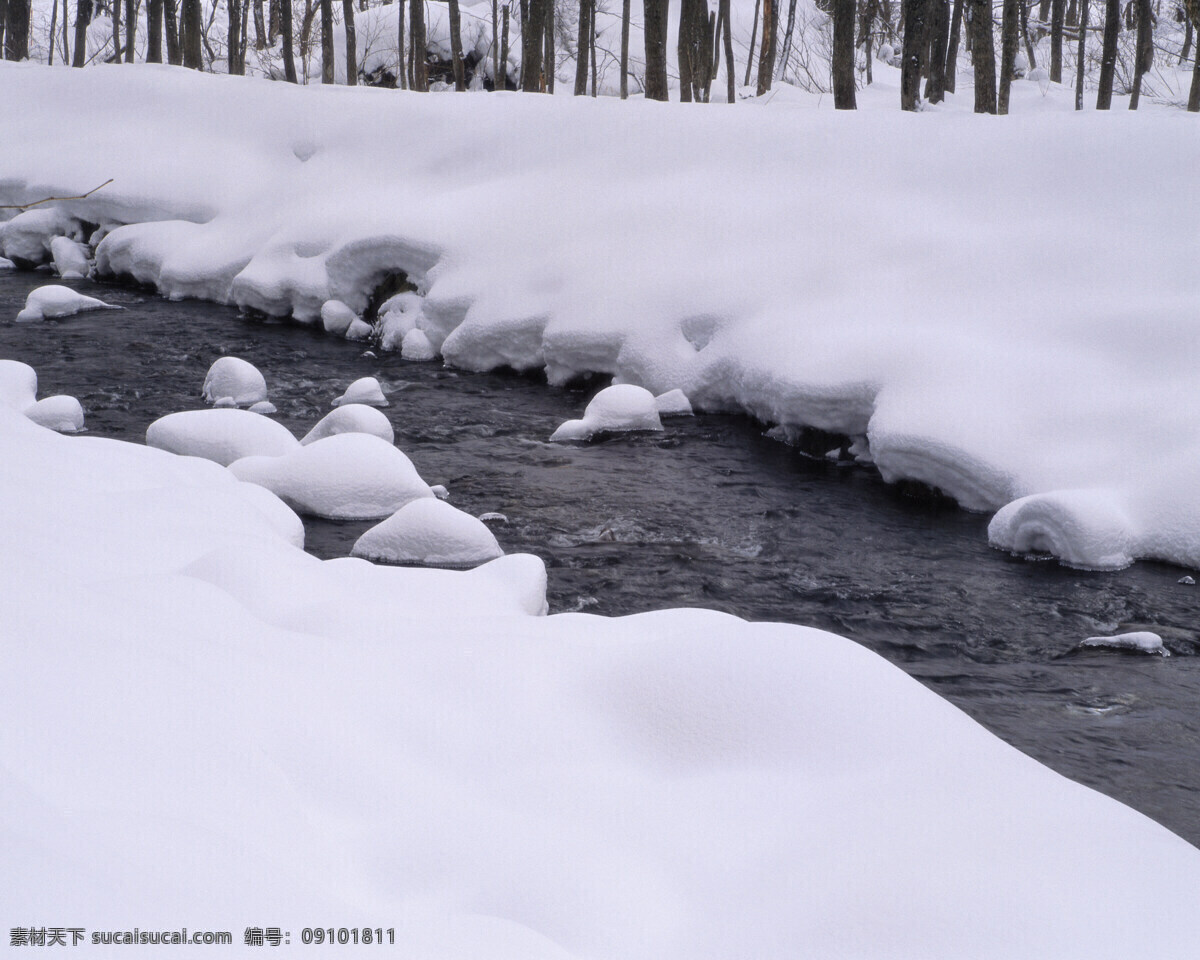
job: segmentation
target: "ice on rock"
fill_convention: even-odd
[[[17,322],[27,322],[64,317],[92,310],[121,310],[120,306],[108,304],[98,299],[81,294],[65,286],[54,284],[37,288],[29,293],[24,309],[19,312],[16,318]]]
[[[230,469],[239,479],[259,484],[272,491],[297,512],[332,519],[378,520],[390,516],[410,501],[435,497],[405,454],[380,437],[363,433],[341,433],[297,448],[283,457],[251,456],[231,464]]]
[[[436,566],[473,567],[504,555],[495,537],[480,520],[436,498],[427,498],[411,501],[386,520],[365,532],[354,545],[350,555],[375,561],[419,564]]]
[[[684,392],[679,389],[673,389],[655,398],[655,404],[660,417],[673,416],[693,416],[693,411],[690,401]]]
[[[403,359],[413,361],[427,361],[435,359],[437,355],[426,333],[419,329],[412,329],[403,336],[401,354]]]
[[[230,398],[236,406],[251,405],[267,399],[267,389],[264,377],[254,365],[238,357],[222,356],[213,363],[206,374],[202,390],[203,399],[215,405],[224,398]]]
[[[299,448],[299,443],[286,427],[259,414],[237,409],[220,409],[185,411],[167,415],[150,424],[146,433],[146,445],[180,455],[200,457],[226,466],[247,456],[279,457]]]
[[[50,250],[55,269],[60,277],[64,279],[82,279],[87,277],[90,267],[86,249],[82,245],[68,237],[59,236],[52,239],[50,246]]]
[[[35,369],[23,362],[0,358],[0,406],[9,407],[23,412],[36,402],[37,376]]]
[[[600,391],[589,403],[582,419],[566,421],[551,436],[550,441],[585,440],[602,433],[641,431],[661,431],[662,426],[654,395],[644,388],[630,384],[617,384]]]
[[[355,319],[346,330],[345,337],[347,340],[358,341],[369,339],[373,333],[371,325],[360,319]]]
[[[1136,553],[1136,535],[1131,521],[1114,495],[1105,490],[1069,490],[1028,496],[1006,504],[991,520],[988,530],[989,543],[1016,554],[1050,553],[1066,565],[1089,570],[1117,570],[1131,565]]]
[[[84,410],[76,397],[65,395],[54,395],[36,402],[25,410],[26,416],[35,423],[60,433],[76,433],[84,430]]]
[[[390,444],[394,443],[394,431],[388,418],[376,408],[359,403],[351,403],[336,408],[320,420],[300,441],[301,445],[307,445],[330,436],[347,433],[361,433],[376,436]]]
[[[345,336],[350,328],[359,318],[351,308],[341,301],[332,299],[324,302],[320,311],[323,328],[327,333],[337,336]]]
[[[1196,581],[1193,577],[1189,575],[1185,575],[1177,581],[1178,584],[1187,585],[1195,585]]]
[[[441,500],[449,500],[449,490],[443,485],[437,484],[430,487],[436,497]]]
[[[1079,647],[1094,647],[1111,648],[1149,654],[1154,654],[1164,657],[1170,656],[1170,652],[1164,645],[1161,637],[1157,634],[1147,631],[1136,631],[1110,636],[1102,636],[1090,637],[1080,642]]]
[[[507,524],[508,520],[507,516],[499,512],[491,511],[483,513],[479,517],[480,521],[487,523],[493,523]]]
[[[277,413],[277,407],[269,401],[263,400],[255,403],[248,407],[248,411],[254,413],[262,415],[271,415]]]
[[[337,407],[348,404],[364,404],[372,406],[388,406],[388,401],[377,379],[373,377],[364,377],[353,382],[342,395],[334,400],[332,406]]]
[[[11,260],[4,257],[0,256],[0,271],[9,270],[15,270],[16,264]]]

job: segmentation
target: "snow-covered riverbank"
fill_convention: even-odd
[[[5,890],[10,925],[219,929],[282,925],[295,939],[304,925],[395,927],[402,956],[688,958],[744,956],[1056,958],[1191,957],[1200,923],[1187,905],[1200,896],[1200,852],[1128,808],[1062,778],[1001,742],[894,667],[852,642],[818,631],[683,609],[614,620],[577,614],[543,617],[544,571],[538,559],[515,554],[466,573],[388,568],[350,559],[320,562],[296,547],[300,523],[282,504],[213,463],[114,440],[59,436],[0,406],[0,556],[6,558],[0,604],[4,672],[13,680],[0,708],[5,866],[22,881]],[[28,369],[0,364],[0,397],[28,400]]]

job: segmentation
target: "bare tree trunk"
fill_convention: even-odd
[[[528,0],[526,16],[522,20],[522,76],[521,89],[526,92],[540,92],[543,88],[542,58],[544,41],[544,29],[546,6],[552,0]]]
[[[280,34],[281,0],[270,0],[268,7],[266,46],[269,47],[273,45]],[[255,0],[256,7],[262,0]],[[259,16],[256,9],[255,17]]]
[[[589,42],[589,12],[590,0],[579,0],[579,19],[577,35],[577,62],[574,88],[573,92],[575,96],[581,96],[586,94],[587,86],[587,62]]]
[[[133,63],[135,59],[135,49],[136,31],[138,16],[138,0],[125,0],[125,21],[126,25],[125,48],[125,62]]]
[[[281,0],[280,9],[280,27],[285,76],[286,81],[294,84],[298,82],[294,53],[294,20],[291,0]]]
[[[760,15],[760,9],[764,0],[756,0],[754,10],[752,28],[748,50],[748,57],[743,86],[749,86],[752,73],[752,66],[754,58],[755,41],[758,35],[758,26]]]
[[[1119,0],[1107,0],[1097,104],[1096,110],[1106,110],[1111,108],[1120,21],[1121,5]]]
[[[156,63],[163,63],[163,33],[164,21],[163,0],[147,0],[147,62]]]
[[[1075,111],[1082,111],[1084,87],[1086,42],[1089,13],[1089,0],[1082,0],[1079,16],[1079,30],[1077,54],[1077,69],[1075,85]]]
[[[631,13],[631,0],[623,0],[620,61],[620,98],[623,100],[628,98],[629,42],[630,21]]]
[[[668,100],[668,87],[666,67],[667,27],[668,0],[643,0],[645,47],[645,99],[664,101]]]
[[[554,22],[555,6],[553,0],[546,5],[544,25],[543,69],[544,83],[543,81],[544,90],[553,95],[556,76],[556,46],[554,32],[555,26]]]
[[[255,45],[257,50],[265,50],[270,44],[264,17],[263,0],[252,0],[253,6],[253,16],[255,27]],[[245,20],[243,16],[242,31],[245,32]]]
[[[974,113],[996,114],[996,60],[990,0],[968,0],[965,16],[969,16],[969,35],[971,46],[975,87]]]
[[[86,50],[87,26],[91,21],[93,9],[92,0],[77,0],[76,7],[75,36],[75,48],[72,67],[82,68],[86,62]]]
[[[448,0],[449,24],[453,72],[456,90],[461,92],[466,90],[465,69],[463,61],[461,37],[461,21],[459,4],[458,0]]]
[[[780,75],[785,76],[790,56],[794,29],[796,5],[797,0],[789,0],[787,24],[784,35],[783,50],[783,56],[780,69]],[[836,17],[836,8],[830,12],[832,17]]]
[[[1144,74],[1153,66],[1153,36],[1152,32],[1153,14],[1150,0],[1136,0],[1137,21],[1136,55],[1135,75],[1129,109],[1136,110],[1139,104]]]
[[[1183,45],[1178,61],[1178,65],[1182,66],[1189,59],[1189,55],[1193,39],[1194,29],[1191,19],[1185,15],[1185,37]]]
[[[507,89],[507,69],[509,50],[509,34],[510,6],[506,2],[502,9],[502,32],[501,53],[502,73],[502,89]]]
[[[946,81],[946,57],[949,39],[950,17],[949,0],[928,0],[931,7],[930,14],[930,49],[929,76],[926,86],[925,97],[931,103],[938,103],[944,100]]]
[[[680,101],[686,103],[693,101],[693,68],[692,55],[693,39],[691,35],[692,25],[691,6],[692,0],[680,0],[679,20],[677,38],[677,59],[680,82]]]
[[[114,54],[113,59],[119,62],[122,50],[121,30],[122,4],[122,0],[111,0],[112,7],[111,9],[112,31]],[[12,33],[11,10],[10,15],[9,32]]]
[[[856,110],[856,86],[854,74],[855,44],[855,0],[833,0],[832,78],[835,110]]]
[[[492,36],[491,44],[492,54],[492,68],[493,90],[503,89],[499,83],[500,66],[499,61],[499,23],[498,0],[492,0],[491,4],[492,18],[491,16]]]
[[[202,43],[203,28],[201,0],[182,0],[181,9],[183,31],[184,35],[181,39],[183,58],[183,65],[188,68],[199,70],[203,69]]]
[[[426,35],[424,13],[424,0],[410,0],[409,14],[411,42],[411,56],[412,76],[411,89],[423,92],[428,90],[426,54]]]
[[[998,114],[1008,115],[1011,87],[1019,44],[1018,31],[1018,0],[1003,0],[1002,15],[1002,42],[998,105]]]
[[[957,65],[964,14],[964,0],[954,0],[948,49],[946,59],[944,92],[954,93],[956,89],[956,83]]]
[[[335,49],[333,31],[333,15],[332,0],[320,0],[319,7],[321,26],[321,72],[322,84],[332,86],[335,82]]]
[[[1197,49],[1194,54],[1194,62],[1192,78],[1187,109],[1190,112],[1200,112],[1200,49]]]
[[[731,104],[736,103],[735,64],[732,40],[730,9],[730,0],[720,0],[720,6],[724,12],[723,21],[723,39],[726,64],[726,86],[727,102]]]
[[[1028,0],[1018,0],[1019,24],[1022,41],[1025,47],[1030,71],[1037,68],[1037,62],[1035,50],[1031,40],[1028,25]]]
[[[774,27],[776,9],[775,0],[762,0],[763,15],[762,44],[760,53],[756,95],[761,96],[770,90],[772,83],[773,65]]]
[[[596,52],[596,46],[597,32],[595,26],[595,0],[592,0],[589,13],[589,54],[591,77],[591,98],[597,97],[598,91],[598,60]]]
[[[406,4],[405,0],[397,0],[397,13],[398,27],[397,31],[398,53],[397,78],[396,84],[399,89],[407,89],[409,85],[408,80],[408,74],[406,70],[405,43],[405,10]],[[493,45],[497,38],[493,35]]]
[[[904,29],[901,74],[901,110],[914,111],[919,108],[922,51],[927,47],[928,33],[927,0],[907,0],[904,16]]]
[[[244,29],[244,24],[240,24],[239,12],[240,0],[228,0],[227,60],[227,70],[230,75],[236,75],[238,71],[238,53],[241,43],[241,36],[240,29]]]
[[[357,40],[356,34],[354,0],[343,0],[343,16],[344,20],[347,85],[357,85],[358,79]],[[456,2],[452,1],[456,7]]]
[[[48,65],[53,67],[54,58],[55,36],[57,28],[58,4],[58,0],[52,0],[52,7],[50,28],[49,32],[48,55]]]
[[[1050,81],[1058,83],[1062,83],[1063,35],[1065,7],[1065,0],[1052,0],[1051,15],[1051,44]]]

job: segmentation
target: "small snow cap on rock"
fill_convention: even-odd
[[[332,299],[324,302],[320,310],[323,327],[327,333],[338,336],[345,336],[353,323],[360,319],[350,307],[340,300]]]
[[[320,420],[300,441],[302,445],[307,445],[330,436],[346,433],[361,433],[374,435],[390,444],[394,442],[394,431],[387,417],[377,409],[358,403],[352,403],[336,408]]]
[[[346,330],[345,337],[347,340],[360,341],[369,339],[372,334],[372,329],[371,325],[360,319],[355,319]]]
[[[269,401],[263,400],[252,404],[248,409],[250,412],[262,415],[271,415],[277,413],[277,409],[275,405]]]
[[[37,374],[33,367],[19,361],[0,359],[0,405],[24,411],[36,402]]]
[[[354,545],[350,555],[376,561],[443,566],[472,567],[502,556],[503,552],[491,531],[478,519],[442,501],[435,499],[418,499],[407,504],[386,520],[365,532]]]
[[[55,269],[62,279],[82,279],[87,277],[90,267],[86,250],[82,245],[68,237],[60,236],[52,239],[50,249]]]
[[[0,271],[9,270],[16,270],[16,264],[11,260],[4,257],[0,256]]]
[[[1177,581],[1178,584],[1189,585],[1195,585],[1196,581],[1193,577],[1189,575],[1185,575]]]
[[[29,293],[24,309],[19,312],[16,318],[17,322],[29,322],[70,316],[78,313],[95,310],[117,310],[124,309],[119,306],[108,304],[98,299],[81,294],[65,286],[55,284],[39,287]]]
[[[257,455],[277,457],[299,448],[299,443],[286,427],[261,415],[238,409],[214,409],[178,412],[162,417],[147,428],[146,445],[181,455],[201,457],[226,466],[245,457]]]
[[[388,401],[377,379],[373,377],[364,377],[353,382],[342,395],[333,401],[333,406],[337,407],[347,404],[366,404],[372,406],[388,406]]]
[[[77,433],[84,429],[84,412],[80,403],[75,397],[66,395],[56,395],[42,399],[26,409],[25,414],[32,421],[42,426],[60,433]]]
[[[1170,656],[1170,651],[1166,649],[1160,636],[1152,632],[1146,631],[1137,631],[1111,636],[1089,637],[1080,643],[1079,647],[1103,647],[1148,654],[1154,654],[1165,657]]]
[[[238,357],[222,356],[213,363],[206,374],[202,390],[203,399],[215,405],[225,398],[231,399],[236,406],[251,405],[267,399],[267,389],[264,377],[254,365]]]
[[[1066,490],[1028,496],[1011,502],[998,511],[989,524],[988,537],[991,545],[1019,554],[1049,552],[1065,565],[1088,570],[1117,570],[1129,566],[1133,562],[1137,537],[1132,523],[1113,493],[1102,490]]]
[[[673,416],[693,416],[693,410],[689,400],[682,390],[674,389],[655,397],[655,404],[660,417]]]
[[[239,479],[261,485],[272,491],[297,512],[332,519],[376,520],[389,517],[407,503],[420,498],[433,499],[433,493],[405,454],[384,440],[369,433],[339,433],[300,447],[281,457],[251,456],[231,464],[230,469]],[[258,417],[264,423],[275,423]]]
[[[449,500],[449,490],[443,485],[437,484],[430,487],[436,497],[440,500]]]
[[[585,440],[602,433],[638,431],[661,431],[662,426],[654,395],[644,388],[629,384],[617,384],[600,391],[589,403],[581,420],[571,420],[562,424],[551,437],[551,441]]]
[[[426,361],[433,360],[437,355],[425,332],[419,329],[412,329],[403,336],[401,352],[402,359],[413,361]]]

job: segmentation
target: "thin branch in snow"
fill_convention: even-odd
[[[49,202],[80,200],[87,198],[102,188],[115,181],[113,177],[82,195],[66,197],[49,196],[37,201],[18,205],[0,205],[0,210],[14,209],[19,210],[25,210]]]

